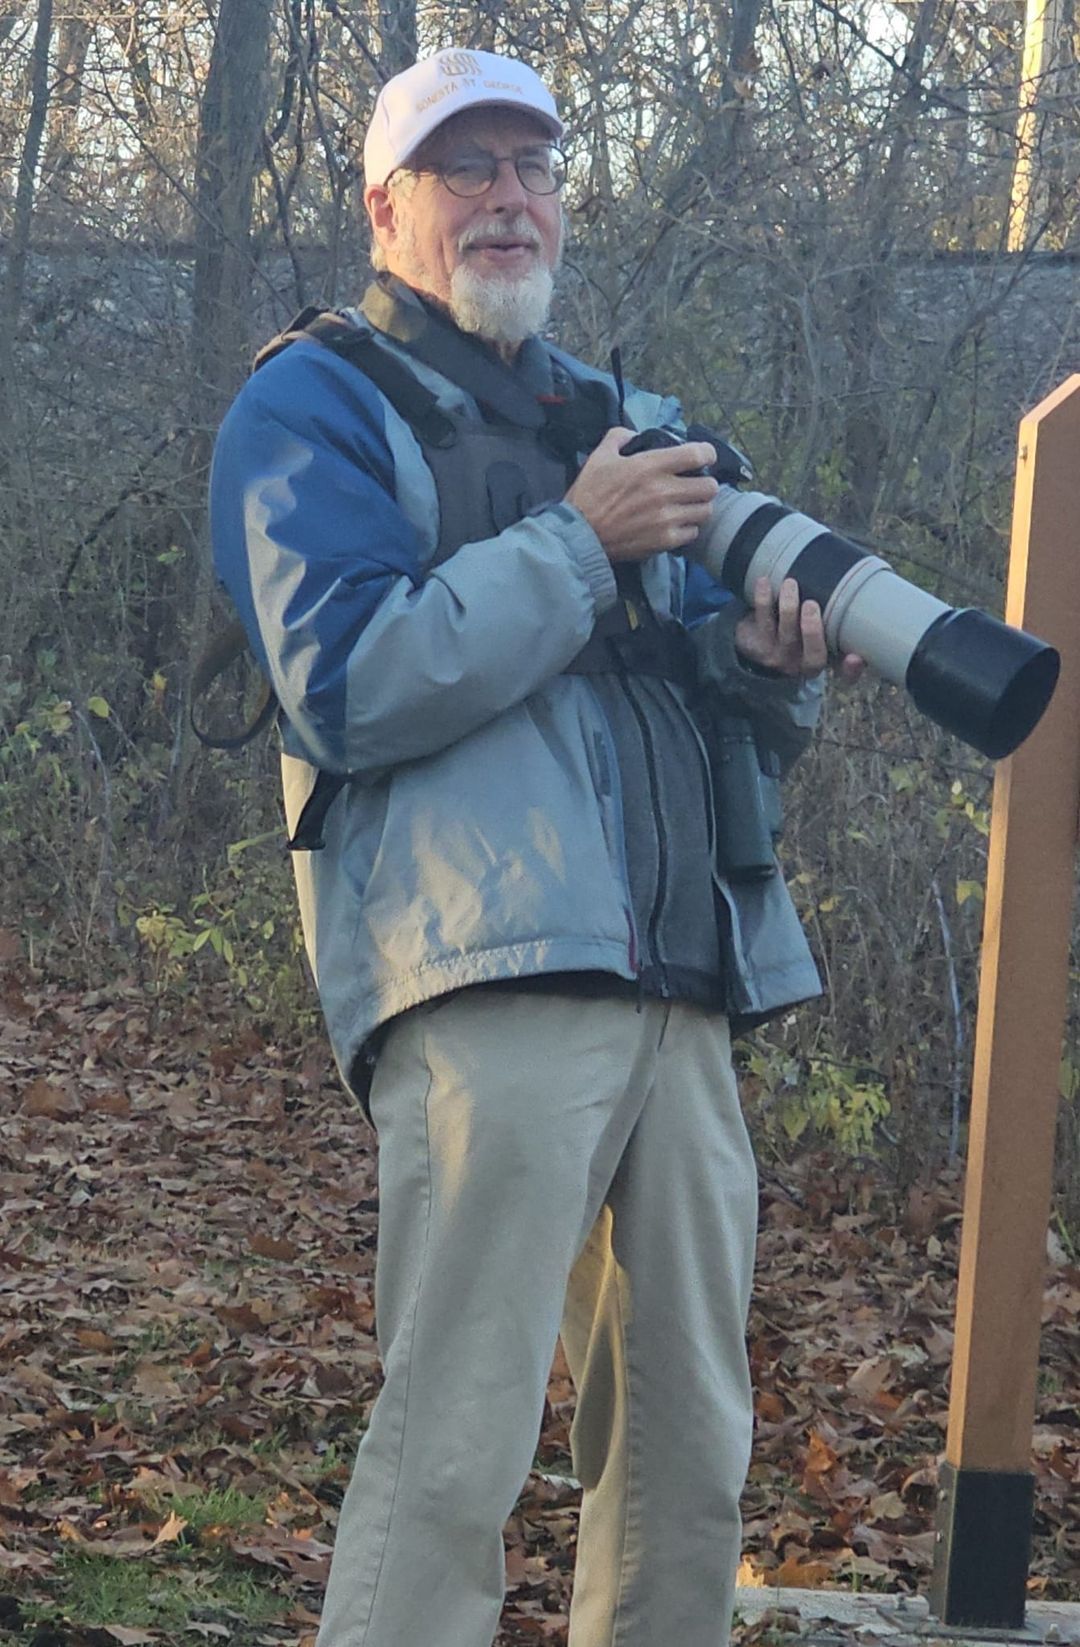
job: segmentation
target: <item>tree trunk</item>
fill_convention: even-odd
[[[874,359],[884,306],[892,278],[892,265],[903,207],[905,171],[922,103],[922,76],[938,22],[940,0],[919,0],[903,57],[892,82],[896,100],[882,127],[880,140],[865,169],[866,227],[861,260],[852,280],[846,305],[847,329],[842,341],[849,360],[850,381],[856,392],[850,395],[844,440],[851,512],[848,523],[864,531],[871,521],[881,486],[883,465],[890,447],[888,408],[871,392]],[[883,167],[878,168],[877,157],[883,144],[889,145]]]
[[[117,19],[113,26],[118,42],[128,64],[131,80],[134,106],[137,123],[142,131],[148,131],[153,125],[155,116],[153,72],[148,51],[141,33],[138,10],[134,8],[129,16]]]
[[[412,65],[417,58],[417,25],[415,0],[379,0],[379,36],[381,44],[379,68],[385,81]]]
[[[211,619],[213,576],[205,520],[205,489],[214,432],[244,376],[250,356],[250,316],[252,273],[251,239],[254,186],[270,101],[269,53],[274,0],[221,0],[206,86],[202,99],[196,162],[196,244],[189,388],[191,430],[186,457],[187,499],[182,515],[194,570],[188,628],[192,664],[204,648]],[[174,756],[170,805],[186,792],[194,747],[185,708]]]
[[[57,55],[57,81],[49,117],[49,132],[43,174],[51,182],[70,167],[75,153],[76,125],[82,98],[84,69],[92,33],[90,24],[76,16],[61,19]]]
[[[222,0],[208,76],[202,102],[196,164],[196,249],[191,356],[191,398],[194,424],[209,436],[243,377],[249,353],[252,263],[250,245],[254,183],[269,100],[268,62],[273,0]]]
[[[1007,233],[1007,250],[1014,252],[1024,251],[1033,228],[1039,229],[1038,219],[1045,215],[1040,208],[1045,199],[1047,164],[1042,154],[1044,134],[1051,117],[1048,112],[1063,31],[1064,17],[1063,0],[1027,0],[1016,139],[1016,151],[1010,200]]]
[[[17,393],[15,375],[14,344],[24,292],[34,203],[35,183],[49,103],[49,54],[52,34],[53,0],[39,0],[32,56],[32,83],[30,112],[20,161],[13,223],[0,299],[0,474],[10,464]]]
[[[761,66],[756,47],[756,34],[765,0],[732,0],[728,53],[719,114],[719,148],[721,169],[725,170],[735,162],[746,127],[746,113],[752,94],[753,82]]]

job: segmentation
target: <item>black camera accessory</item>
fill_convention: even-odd
[[[716,462],[708,468],[693,472],[712,475],[721,485],[738,486],[753,480],[753,470],[746,456],[715,432],[701,425],[691,425],[685,437],[666,427],[655,427],[639,432],[621,449],[620,456],[630,457],[642,452],[665,449],[683,445],[688,441],[712,443],[717,455]]]
[[[761,754],[750,722],[744,715],[705,708],[697,718],[708,752],[716,830],[716,865],[728,880],[741,883],[764,881],[776,872],[774,845],[781,828],[777,763],[771,753]]]

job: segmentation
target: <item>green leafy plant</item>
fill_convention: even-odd
[[[891,1106],[881,1078],[856,1064],[843,1064],[821,1056],[805,1060],[759,1037],[744,1053],[745,1088],[752,1101],[752,1113],[769,1141],[793,1146],[808,1137],[829,1141],[852,1155],[875,1153],[879,1125],[889,1117]]]

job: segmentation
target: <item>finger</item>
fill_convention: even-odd
[[[804,674],[818,674],[827,664],[827,645],[820,607],[817,602],[807,601],[801,606],[800,617],[802,656],[801,669]]]
[[[708,511],[699,507],[689,509],[681,508],[668,511],[660,522],[662,530],[673,530],[679,532],[688,532],[696,536],[708,519]]]
[[[668,520],[661,529],[659,543],[662,548],[673,550],[685,547],[694,541],[700,530],[700,522],[690,521],[681,516]]]
[[[687,475],[693,471],[709,467],[716,461],[715,449],[706,442],[687,442],[634,455],[632,461],[648,465],[658,473]]]
[[[684,520],[692,520],[700,526],[708,522],[712,514],[711,500],[703,502],[691,503],[679,503],[669,506],[667,513],[671,516]]]
[[[771,646],[776,640],[776,607],[769,579],[763,576],[755,581],[753,593],[753,607],[756,630],[763,645]]]
[[[798,667],[802,651],[802,642],[799,587],[795,580],[788,578],[781,585],[777,601],[777,641],[787,665]]]
[[[710,505],[719,492],[719,485],[713,476],[687,476],[665,483],[670,487],[674,500],[683,505]]]
[[[616,426],[607,431],[596,450],[607,450],[617,453],[634,437],[634,431],[624,427]]]
[[[852,684],[860,678],[867,667],[866,660],[857,654],[848,653],[840,661],[839,670],[842,680],[847,684]]]

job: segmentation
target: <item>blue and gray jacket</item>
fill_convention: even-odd
[[[215,449],[210,505],[216,565],[279,701],[286,817],[293,834],[321,772],[345,778],[323,820],[324,849],[293,855],[305,938],[337,1060],[348,1083],[362,1096],[379,1027],[409,1008],[459,987],[577,974],[650,993],[693,999],[749,1021],[820,992],[817,972],[781,876],[733,886],[716,869],[708,752],[695,706],[710,696],[751,716],[760,741],[786,766],[805,745],[818,710],[817,686],[750,674],[735,657],[732,632],[743,608],[680,556],[652,556],[632,591],[620,587],[593,531],[572,505],[519,498],[516,506],[474,481],[482,452],[488,477],[511,474],[523,431],[500,434],[499,409],[461,385],[473,376],[417,345],[429,325],[480,351],[395,283],[350,318],[372,344],[404,363],[459,435],[440,456],[354,363],[305,338],[272,359],[245,385],[226,418]],[[698,685],[596,667],[594,635],[623,617],[690,633]],[[531,339],[512,374],[537,405],[555,403],[568,376],[583,394],[614,403],[612,381]],[[621,416],[631,428],[678,422],[674,402],[631,390]]]

